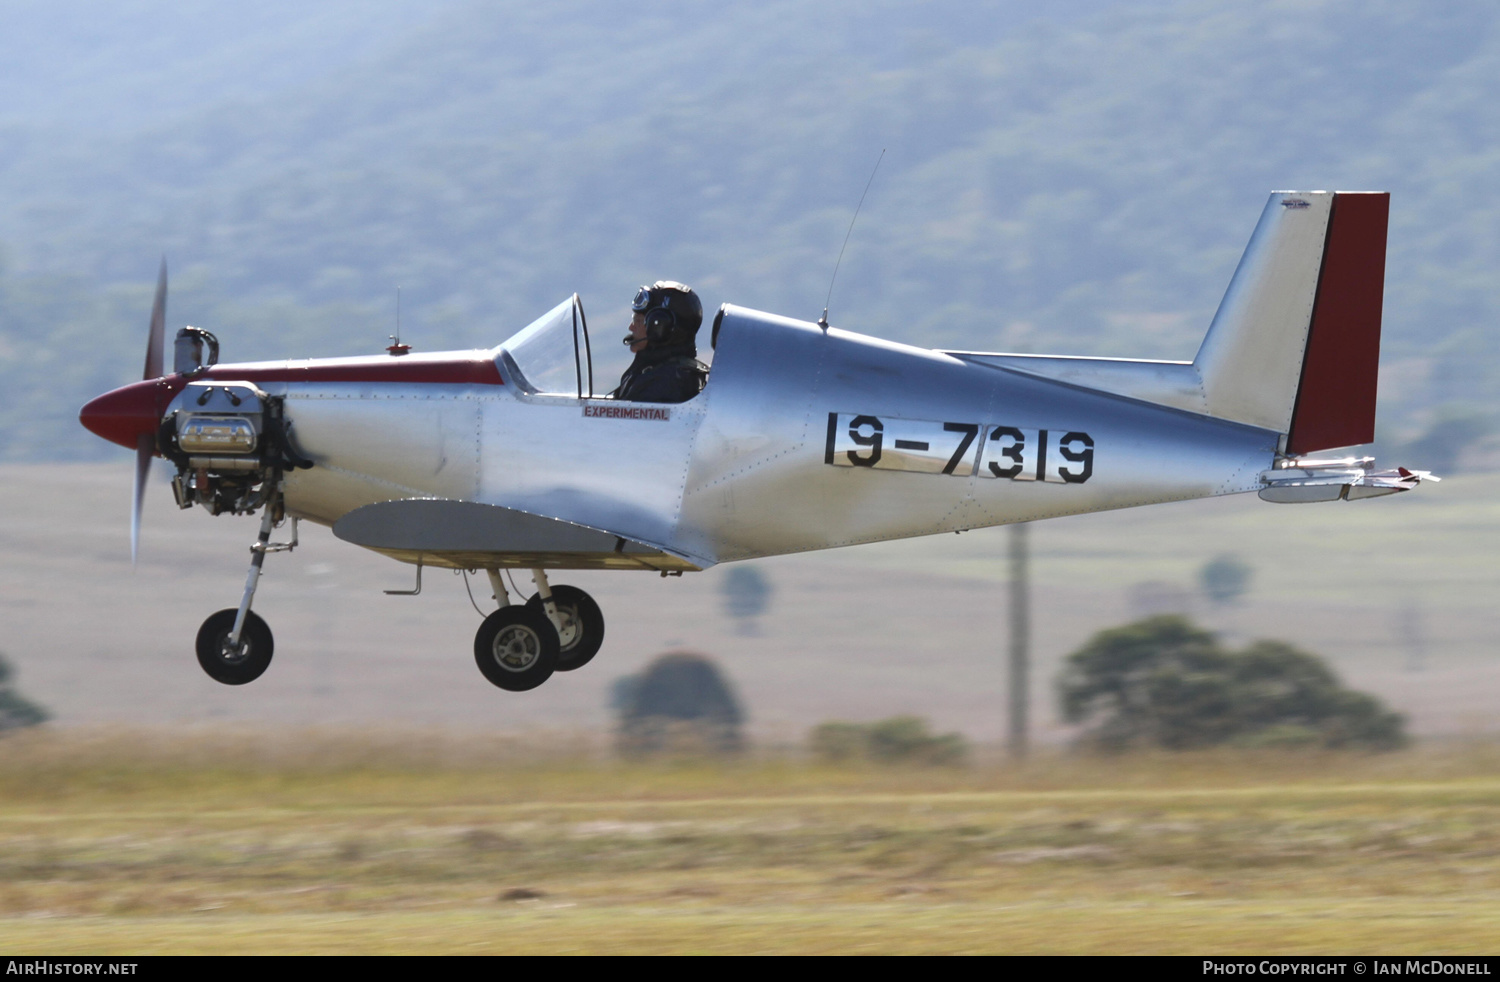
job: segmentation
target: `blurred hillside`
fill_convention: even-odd
[[[192,323],[220,333],[227,359],[377,351],[392,328],[395,287],[402,287],[404,335],[421,350],[495,343],[570,292],[578,290],[605,340],[638,282],[670,276],[696,285],[710,306],[729,301],[813,319],[854,205],[880,149],[888,151],[841,269],[831,319],[854,330],[932,346],[1191,358],[1270,189],[1389,189],[1393,194],[1381,403],[1383,441],[1440,440],[1457,418],[1477,442],[1491,438],[1500,344],[1489,325],[1500,302],[1500,163],[1493,152],[1500,121],[1500,9],[1476,1],[1419,6],[1387,0],[1274,3],[1053,3],[1045,14],[1018,2],[638,3],[338,2],[213,8],[172,0],[50,5],[20,0],[0,15],[0,460],[109,459],[112,450],[77,427],[76,408],[93,393],[138,377],[155,265],[164,252],[174,271],[168,327]]]

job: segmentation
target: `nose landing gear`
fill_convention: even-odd
[[[297,546],[297,518],[292,518],[291,542],[271,544],[270,539],[279,508],[269,502],[265,507],[257,540],[251,547],[252,558],[242,599],[238,608],[226,608],[211,615],[201,626],[196,639],[196,651],[199,664],[212,679],[227,685],[243,685],[260,677],[269,666],[274,648],[273,634],[264,620],[250,610],[266,554],[271,552],[290,551]]]

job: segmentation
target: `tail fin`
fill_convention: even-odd
[[[1285,435],[1283,450],[1292,455],[1373,441],[1389,196],[1386,192],[1273,192],[1193,363],[992,353],[946,352],[964,360],[1015,370],[1273,430]]]
[[[1286,433],[1286,452],[1294,454],[1373,441],[1389,193],[1278,192],[1271,196],[1193,365],[1200,379],[1206,413]]]

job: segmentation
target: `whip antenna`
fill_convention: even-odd
[[[386,349],[391,355],[396,356],[404,355],[410,351],[411,346],[400,342],[400,313],[401,305],[400,301],[401,289],[398,285],[396,291],[396,333],[388,337],[393,342]]]
[[[839,267],[860,210],[886,151],[884,147],[879,156],[857,206],[842,246],[830,281],[830,285],[822,315],[817,323],[825,331],[830,327],[827,319],[828,307]]]

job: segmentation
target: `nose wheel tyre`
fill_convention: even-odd
[[[247,611],[239,645],[232,649],[228,644],[238,612],[237,608],[228,608],[212,614],[202,625],[196,639],[196,651],[200,665],[209,676],[221,683],[229,685],[241,685],[254,681],[264,673],[271,662],[274,644],[272,634],[265,621],[252,611]]]
[[[551,587],[552,597],[557,608],[561,624],[559,634],[559,661],[556,671],[573,671],[588,663],[600,649],[604,635],[604,619],[600,608],[590,595],[578,588],[566,584]],[[539,594],[534,594],[525,605],[545,618],[545,611]]]
[[[522,605],[512,605],[500,609],[488,616],[482,624],[475,638],[475,659],[481,672],[493,685],[509,691],[525,691],[537,687],[547,680],[559,666],[559,637],[551,622],[544,614]]]

